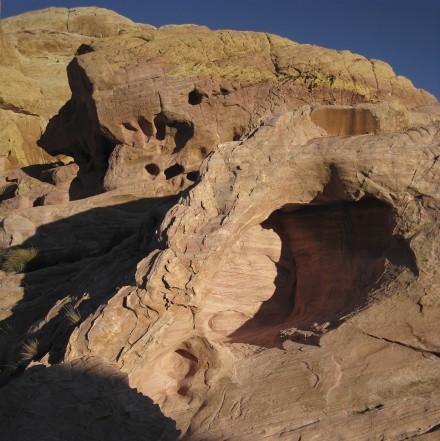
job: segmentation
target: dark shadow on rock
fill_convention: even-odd
[[[87,357],[47,368],[41,365],[32,367],[0,390],[0,431],[3,439],[13,441],[76,441],[80,440],[97,441],[173,441],[178,439],[180,431],[176,430],[175,421],[163,415],[159,407],[148,397],[129,387],[127,377],[113,365],[95,357]]]
[[[50,169],[64,165],[62,162],[52,162],[54,163],[42,164],[35,164],[23,167],[22,167],[21,171],[22,170],[29,176],[35,179],[37,179],[43,182],[47,182],[51,183],[49,180],[45,179],[43,172]]]
[[[8,365],[15,364],[19,371],[23,366],[19,355],[25,341],[34,338],[39,342],[38,355],[33,359],[38,359],[48,353],[51,364],[62,361],[68,340],[75,327],[109,300],[123,286],[135,286],[135,274],[137,263],[158,245],[153,240],[153,234],[167,211],[178,200],[178,196],[152,199],[146,198],[105,207],[94,208],[39,227],[35,235],[23,243],[21,247],[35,246],[38,250],[38,255],[30,265],[22,280],[23,296],[11,309],[11,315],[0,323],[0,328],[7,331],[0,334],[0,361],[1,373],[0,380],[2,384],[9,381],[16,370],[9,369]],[[56,310],[56,304],[67,297],[71,300],[67,302],[81,314],[78,323],[70,324],[64,309]]]
[[[85,72],[78,62],[76,57],[67,65],[67,74],[72,94],[71,100],[67,101],[55,116],[50,119],[45,131],[36,144],[52,156],[63,154],[73,157],[79,168],[78,176],[72,183],[70,194],[70,199],[75,200],[103,193],[103,179],[108,167],[108,160],[115,147],[119,142],[109,131],[102,128],[98,120],[96,105],[93,99],[92,86]]]
[[[300,207],[285,207],[275,212],[262,224],[263,228],[272,229],[281,239],[281,258],[276,264],[277,275],[274,281],[275,288],[273,296],[262,304],[257,313],[230,336],[232,341],[270,347],[279,346],[287,339],[305,344],[318,345],[321,334],[338,326],[344,321],[346,316],[367,305],[370,293],[380,287],[387,274],[395,278],[405,267],[417,275],[412,251],[402,238],[392,235],[395,224],[391,207],[375,199],[367,198],[358,202],[338,201],[307,205]]]

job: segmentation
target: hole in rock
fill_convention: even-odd
[[[190,172],[186,174],[187,179],[193,182],[195,182],[197,180],[198,176],[198,171],[192,171],[194,172]]]
[[[78,48],[75,55],[81,55],[89,53],[94,51],[93,47],[87,44],[81,44]]]
[[[175,352],[179,355],[185,360],[186,360],[187,368],[188,369],[185,375],[185,378],[193,377],[194,375],[197,371],[199,362],[198,358],[185,349],[177,349]]]
[[[127,122],[123,122],[122,124],[124,127],[125,128],[130,131],[134,131],[136,132],[137,130],[138,129],[131,124],[132,123]]]
[[[204,96],[207,96],[196,89],[195,89],[189,93],[188,98],[188,103],[192,105],[197,105],[201,103],[203,99]]]
[[[329,135],[334,136],[361,135],[371,133],[376,133],[378,129],[378,123],[376,119],[368,109],[350,108],[322,108],[313,111],[311,114],[311,120],[317,125],[326,130]]]
[[[150,137],[153,135],[153,127],[150,121],[149,121],[143,117],[141,117],[138,119],[138,123],[141,130],[143,132],[145,136]]]
[[[146,164],[145,168],[148,173],[153,176],[158,176],[160,172],[160,169],[157,164],[151,163],[147,165]]]
[[[175,128],[175,136],[174,134],[175,147],[172,153],[176,153],[186,146],[189,140],[191,140],[194,135],[194,127],[191,123],[175,121],[170,124],[170,127]]]
[[[282,337],[316,345],[324,328],[333,328],[341,323],[344,317],[366,304],[369,293],[380,286],[383,273],[391,268],[405,267],[415,270],[413,255],[408,245],[400,238],[393,235],[394,222],[392,208],[374,199],[364,199],[358,202],[335,202],[321,205],[289,206],[276,211],[264,222],[245,233],[223,269],[218,274],[213,291],[213,303],[217,302],[208,324],[213,331],[227,336],[234,342],[254,344],[270,347],[282,344]]]
[[[154,118],[154,125],[156,129],[156,139],[161,141],[165,140],[166,130],[166,117],[161,113]]]
[[[172,153],[176,153],[186,146],[188,142],[194,135],[194,126],[191,122],[181,121],[172,121],[168,120],[166,116],[162,112],[155,117],[154,121],[154,125],[156,129],[156,139],[160,141],[164,141],[168,135],[174,138],[175,146]]]
[[[188,386],[184,385],[177,390],[177,393],[182,396],[186,396],[188,395],[190,391]]]
[[[36,198],[33,203],[33,207],[43,206],[44,204],[44,198],[45,197],[41,196],[37,198]]]
[[[167,180],[171,179],[183,173],[185,170],[183,166],[179,164],[174,164],[174,165],[166,169],[164,172],[165,175]]]

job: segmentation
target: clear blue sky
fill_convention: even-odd
[[[123,0],[119,1],[111,0],[3,0],[3,17],[15,15],[25,11],[50,7],[99,6],[114,10],[135,21],[159,26],[172,23],[191,23],[208,25],[211,29],[229,29],[263,31],[278,34],[300,43],[308,43],[336,49],[346,49],[370,58],[376,58],[389,62],[397,74],[406,76],[418,87],[425,89],[440,99],[440,0],[254,0],[224,0],[220,1],[200,0]]]

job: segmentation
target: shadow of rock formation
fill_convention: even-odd
[[[1,329],[7,331],[0,333],[0,359],[2,383],[9,381],[17,367],[19,372],[23,366],[20,354],[24,341],[34,337],[39,342],[38,353],[35,358],[40,359],[47,354],[51,363],[62,361],[68,340],[76,325],[93,313],[123,286],[133,286],[137,263],[150,251],[150,241],[155,228],[167,210],[175,201],[175,197],[151,199],[147,198],[110,206],[94,208],[38,227],[34,235],[25,240],[20,247],[35,246],[39,255],[29,264],[27,272],[21,275],[10,275],[0,280],[0,288],[3,293]],[[64,309],[70,305],[79,313],[78,323],[70,323]],[[10,371],[11,364],[16,367]],[[41,207],[43,211],[49,208]]]
[[[149,398],[129,387],[127,377],[112,365],[96,357],[91,357],[47,368],[41,365],[32,367],[0,390],[0,410],[1,416],[0,429],[3,439],[14,441],[75,441],[79,440],[98,441],[172,441],[178,439],[179,433],[173,420],[164,416],[159,407]]]

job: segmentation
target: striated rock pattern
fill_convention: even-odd
[[[200,26],[175,26],[158,29],[134,24],[110,12],[89,9],[40,11],[9,20],[9,37],[24,28],[39,34],[43,22],[61,36],[76,32],[91,39],[67,67],[73,96],[50,122],[40,142],[49,153],[72,155],[75,163],[28,167],[11,172],[1,187],[0,237],[6,249],[3,261],[13,249],[35,246],[39,254],[19,273],[0,272],[0,431],[10,439],[237,440],[433,440],[439,437],[440,405],[439,267],[440,245],[440,106],[433,96],[418,90],[380,61],[292,42],[273,35],[227,31],[212,31]]]
[[[137,265],[135,289],[126,287],[110,300],[107,306],[84,321],[71,336],[66,359],[76,359],[92,353],[118,363],[130,378],[130,384],[152,397],[191,439],[314,439],[349,439],[355,432],[359,439],[400,439],[425,432],[438,423],[439,343],[435,330],[438,323],[438,175],[439,134],[438,125],[397,133],[332,138],[312,121],[309,108],[268,119],[258,131],[244,141],[223,144],[204,162],[200,183],[168,213],[158,233],[158,249]]]

